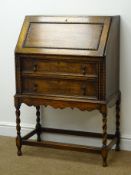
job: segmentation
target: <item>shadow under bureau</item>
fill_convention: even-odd
[[[103,162],[103,166],[107,166],[107,156],[109,151],[115,143],[116,145],[116,150],[119,150],[120,138],[120,133],[119,129],[120,121],[120,102],[119,79],[119,16],[87,16],[83,17],[71,16],[26,16],[18,41],[15,52],[16,85],[15,104],[16,112],[17,134],[16,143],[18,150],[18,156],[22,155],[21,149],[22,145],[41,146],[49,147],[53,148],[66,149],[86,152],[90,151],[92,152],[101,153]],[[62,109],[67,107],[90,111],[98,109],[102,116],[102,133],[98,133],[51,128],[46,128],[41,126],[40,117],[40,105],[47,106],[49,105],[53,107]],[[41,133],[43,132],[74,135],[78,136],[102,138],[102,147],[90,147],[82,145],[52,142],[50,141],[41,141]],[[22,137],[21,135],[20,118],[20,107],[22,103],[36,107],[36,127],[33,131]],[[116,105],[116,130],[114,134],[107,134],[107,108]],[[37,134],[37,141],[27,140],[35,134]],[[107,139],[111,140],[107,145]]]

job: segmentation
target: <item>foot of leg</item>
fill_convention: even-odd
[[[105,146],[105,148],[103,147],[101,152],[103,161],[103,167],[106,167],[107,165],[107,160],[108,150],[107,150]]]
[[[20,156],[22,155],[21,146],[22,148],[21,139],[22,138],[17,137],[16,140],[17,151],[17,155]]]

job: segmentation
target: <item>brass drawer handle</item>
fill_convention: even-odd
[[[38,69],[38,67],[35,63],[33,66],[33,70],[35,73]]]
[[[84,76],[86,73],[86,66],[87,65],[83,64],[81,66],[81,71]]]
[[[38,90],[38,86],[39,85],[35,84],[33,86],[33,92],[36,92]]]
[[[86,83],[83,83],[81,87],[82,92],[82,96],[83,94],[85,97],[86,93]]]

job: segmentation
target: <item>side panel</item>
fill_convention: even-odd
[[[104,57],[103,57],[99,64],[99,99],[101,100],[105,100],[106,97],[105,93],[106,95],[106,61]]]
[[[112,22],[111,24],[109,36],[106,49],[106,99],[107,101],[113,96],[118,93],[119,89],[119,52],[120,30],[120,17],[118,16],[112,18]]]
[[[16,81],[15,79],[16,83],[16,94],[20,94],[21,92],[21,70],[20,61],[20,57],[16,55],[15,56],[15,71]]]

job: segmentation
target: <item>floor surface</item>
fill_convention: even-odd
[[[19,157],[16,155],[16,151],[15,140],[14,138],[0,136],[0,175],[131,175],[131,152],[126,151],[122,151],[118,152],[112,151],[109,154],[108,162],[109,166],[105,168],[103,167],[102,166],[102,160],[100,154],[85,153],[69,151],[59,150],[47,148],[32,147],[28,146],[22,146],[23,156]]]

